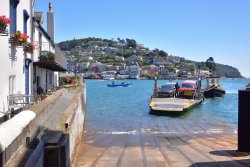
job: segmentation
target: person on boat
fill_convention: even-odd
[[[175,96],[176,98],[179,94],[179,90],[180,86],[179,86],[178,82],[176,82],[175,87]]]

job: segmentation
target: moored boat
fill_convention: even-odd
[[[204,94],[204,97],[209,98],[220,97],[224,95],[226,93],[224,89],[220,86],[219,81],[219,77],[216,77],[215,72],[216,65],[213,58],[211,57],[208,58],[206,62],[206,66],[208,67],[210,73],[210,77],[206,77],[207,85],[203,90]]]
[[[203,91],[204,93],[204,97],[208,98],[221,97],[227,92],[222,88],[218,82],[218,79],[220,78],[214,77],[209,77],[211,78],[207,78],[207,85],[204,89]]]
[[[105,75],[105,77],[104,75],[102,79],[105,80],[114,80],[116,78],[112,75]]]

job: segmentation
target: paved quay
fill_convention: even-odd
[[[139,132],[117,133],[119,132],[103,132],[85,131],[81,144],[79,147],[75,161],[74,166],[81,167],[121,167],[138,167],[142,166],[147,167],[218,167],[237,167],[250,166],[250,154],[248,153],[237,152],[237,133],[236,129],[228,129],[228,127],[206,129],[192,122],[170,124],[158,122],[158,127],[154,129],[145,129]]]

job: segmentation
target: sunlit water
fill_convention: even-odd
[[[161,116],[149,115],[149,103],[154,83],[153,80],[127,80],[127,82],[131,82],[133,85],[129,87],[107,87],[107,84],[112,82],[110,81],[94,80],[86,80],[87,88],[87,109],[85,121],[85,131],[91,132],[112,133],[134,133],[146,131],[149,129],[156,132],[160,129],[159,125],[163,124],[172,126],[187,123],[196,126],[202,126],[203,129],[219,129],[225,127],[228,129],[236,129],[238,118],[238,90],[245,89],[246,86],[250,81],[249,79],[228,79],[220,81],[221,86],[227,91],[226,95],[221,98],[207,99],[201,104],[178,117]],[[158,81],[159,85],[165,83],[166,79]],[[121,82],[120,80],[115,82]]]

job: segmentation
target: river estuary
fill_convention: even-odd
[[[87,90],[87,109],[85,118],[84,133],[83,139],[76,157],[75,166],[106,166],[110,167],[115,166],[144,166],[163,167],[167,166],[171,167],[202,166],[250,166],[250,155],[248,154],[237,152],[238,95],[238,89],[244,89],[250,81],[249,79],[226,79],[220,81],[221,86],[226,90],[225,96],[221,98],[207,99],[201,104],[195,107],[182,115],[177,117],[169,116],[157,116],[149,114],[149,103],[153,87],[153,80],[127,80],[133,84],[131,87],[119,87],[113,88],[106,85],[112,81],[90,80],[86,80]],[[164,84],[167,80],[159,80],[159,85]]]

